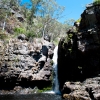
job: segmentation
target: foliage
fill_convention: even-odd
[[[15,29],[14,27],[14,32],[18,33],[19,34],[25,33],[25,29],[20,27],[16,27]]]
[[[80,23],[81,19],[80,17],[78,20],[75,21]]]
[[[1,9],[3,10],[0,9],[0,22],[1,21],[5,19],[6,13],[5,9]]]
[[[61,24],[63,23],[58,22],[57,20],[62,17],[62,14],[64,10],[64,7],[59,5],[60,4],[57,4],[56,0],[30,0],[30,2],[23,4],[22,5],[21,0],[2,0],[2,2],[4,3],[0,4],[0,6],[4,7],[4,5],[7,5],[7,8],[5,12],[4,10],[0,16],[0,24],[2,24],[5,22],[5,26],[3,25],[4,29],[5,30],[6,25],[11,25],[12,32],[12,34],[14,30],[14,35],[17,36],[18,34],[22,34],[23,33],[29,37],[29,38],[32,37],[32,38],[37,37],[42,37],[46,34],[49,34],[51,36],[51,40],[55,42],[57,44],[59,40],[55,38],[59,38],[65,35],[67,28],[68,30],[70,26],[71,27],[72,20],[71,20],[67,23]],[[12,14],[9,15],[9,14],[11,9],[20,14],[24,16],[23,19],[24,17],[24,22],[18,22],[22,24],[17,26],[17,25],[15,21],[9,21],[13,23],[9,24],[6,19],[9,19],[14,15]],[[7,14],[7,18],[6,17]]]
[[[64,43],[68,43],[67,44],[71,41],[73,35],[71,34],[70,34],[66,36],[65,39]]]
[[[73,27],[75,20],[73,19],[68,19],[70,20],[66,20],[63,25],[64,27],[65,32],[66,31],[65,33],[70,29]]]
[[[28,33],[27,31],[25,35],[29,38],[33,38],[37,36],[36,35],[34,32],[30,31]]]
[[[28,17],[28,22],[30,26],[33,22],[33,18],[35,18],[35,15],[38,10],[41,0],[30,0],[31,2],[31,6],[30,13]]]
[[[44,87],[43,89],[39,89],[38,92],[38,93],[42,93],[47,91],[52,90],[52,86],[47,86],[49,87]]]
[[[66,47],[65,47],[67,43],[67,49],[70,54],[72,53],[72,43],[71,43],[73,35],[74,34],[70,33],[68,34],[63,38],[64,40],[62,46],[63,49],[66,49]]]
[[[8,36],[4,31],[0,30],[0,39],[3,40],[7,39],[8,37]]]
[[[20,0],[1,0],[0,2],[0,6],[3,8],[4,7],[9,10],[12,9],[16,11],[17,10],[19,10],[19,3],[22,1]]]
[[[58,45],[59,41],[58,37],[57,39],[56,37],[53,42],[55,45]]]
[[[26,30],[24,28],[20,27],[15,27],[14,29],[14,33],[13,37],[16,37],[20,34],[26,34]]]
[[[54,0],[43,0],[41,3],[41,10],[40,8],[38,13],[36,13],[40,16],[41,16],[42,21],[41,19],[42,27],[42,36],[44,36],[44,34],[48,34],[52,33],[51,30],[54,29],[55,25],[54,27],[55,20],[59,19],[62,15],[62,13],[64,9],[64,7],[58,5],[56,1]]]
[[[74,19],[68,19],[70,20],[66,20],[64,23],[70,26],[74,26],[73,25],[75,21]]]
[[[100,0],[94,0],[93,2],[94,6],[96,4],[100,4]]]

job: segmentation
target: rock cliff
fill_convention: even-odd
[[[100,72],[100,18],[100,5],[95,5],[91,4],[90,6],[89,4],[81,15],[81,20],[79,24],[76,29],[78,31],[75,31],[69,30],[66,35],[66,37],[61,39],[58,46],[58,76],[60,85],[60,89],[62,92],[64,98],[66,98],[68,99],[66,100],[70,100],[70,99],[67,98],[72,98],[71,100],[98,100],[100,99],[100,94],[99,90],[100,84],[99,76]]]
[[[5,43],[4,41],[0,41],[0,84],[3,84],[0,87],[0,88],[4,86],[5,87],[4,83],[5,85],[10,84],[11,87],[11,83],[14,87],[14,84],[18,86],[21,84],[24,86],[29,83],[34,86],[33,87],[38,85],[39,86],[41,87],[46,85],[49,81],[49,83],[52,82],[52,66],[53,62],[52,61],[54,46],[52,43],[42,39],[34,39],[34,41],[32,42],[27,41],[24,35],[21,35],[17,37],[19,38],[9,40],[9,43]],[[36,82],[37,81],[39,82]]]

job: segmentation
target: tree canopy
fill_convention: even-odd
[[[53,40],[63,34],[66,33],[66,29],[68,29],[71,25],[72,27],[72,21],[74,21],[73,19],[69,20],[67,20],[64,24],[59,22],[58,19],[62,18],[64,9],[64,7],[57,4],[56,0],[30,0],[30,2],[24,3],[22,3],[22,0],[1,0],[0,3],[0,13],[1,11],[2,15],[0,15],[0,24],[3,26],[0,26],[3,30],[4,31],[10,32],[17,35],[23,33],[29,37],[34,37],[34,36],[38,37],[42,37],[46,34],[50,35],[52,37],[52,41]],[[17,21],[16,20],[16,16],[20,15],[20,18],[23,18],[24,20],[23,22]]]

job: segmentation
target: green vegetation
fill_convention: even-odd
[[[56,0],[30,0],[30,2],[23,4],[22,5],[22,0],[1,0],[0,7],[0,24],[2,24],[2,26],[0,26],[0,30],[4,30],[8,33],[15,34],[15,36],[19,35],[20,34],[25,34],[28,38],[33,37],[31,38],[37,37],[41,38],[42,37],[46,34],[49,34],[51,36],[51,40],[56,44],[58,44],[59,40],[57,39],[58,37],[60,38],[64,36],[65,36],[66,31],[68,31],[68,29],[72,27],[75,21],[74,19],[65,20],[65,22],[63,23],[58,22],[58,19],[62,17],[63,15],[64,7],[57,4]],[[21,19],[23,19],[23,21],[20,21],[16,16],[16,14],[22,16]],[[94,0],[93,3],[96,4],[100,4],[100,0]],[[81,20],[81,18],[80,18],[75,22],[80,22]],[[4,9],[4,5],[8,7]],[[16,19],[11,18],[13,17],[16,17]],[[2,39],[2,36],[1,37]]]
[[[94,0],[93,3],[94,5],[99,4],[100,4],[100,0]]]
[[[74,21],[73,19],[65,21],[63,24],[57,21],[61,17],[64,10],[64,7],[57,4],[56,0],[30,0],[30,2],[23,4],[22,4],[21,0],[1,0],[0,7],[1,7],[0,10],[1,15],[0,16],[0,24],[2,24],[2,26],[0,26],[0,30],[2,30],[8,33],[13,35],[10,37],[15,37],[20,34],[25,34],[29,39],[30,37],[32,38],[36,37],[41,38],[46,34],[49,34],[51,37],[51,41],[54,42],[56,43],[54,44],[58,44],[59,41],[58,36],[59,38],[65,35],[67,29],[68,30],[71,26],[72,28],[72,24]],[[7,9],[3,8],[4,6],[5,4],[7,7]],[[18,15],[19,17],[19,18],[17,17]],[[21,7],[20,5],[21,3]],[[2,36],[1,37],[2,39]]]
[[[68,47],[67,48],[68,51],[71,55],[72,51],[72,47],[71,42],[73,35],[74,34],[70,33],[69,34],[68,33],[64,39],[64,41],[62,45],[62,48],[66,50],[65,44],[66,46],[66,43]]]
[[[80,23],[81,19],[80,17],[78,20],[75,21]]]
[[[27,32],[26,31],[26,35],[28,38],[32,38],[32,39],[37,36],[36,35],[34,32],[29,32],[31,31]]]
[[[22,34],[26,32],[24,28],[18,27],[19,28],[15,27],[14,30],[14,32],[18,34]]]
[[[69,43],[71,40],[73,35],[74,34],[70,33],[65,37],[65,43]]]
[[[42,93],[47,91],[52,90],[52,86],[47,86],[49,87],[44,87],[43,89],[39,89],[38,92],[38,93]]]
[[[5,31],[0,30],[0,39],[3,40],[7,39],[8,37],[8,36],[5,32]]]

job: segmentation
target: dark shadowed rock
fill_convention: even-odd
[[[27,38],[24,34],[20,34],[20,36],[19,34],[17,38],[21,40],[27,40]]]
[[[79,26],[75,25],[77,30],[75,31],[77,32],[71,31],[70,30],[67,32],[67,36],[59,41],[58,48],[58,76],[60,84],[60,89],[64,98],[73,100],[99,100],[100,98],[100,85],[98,80],[100,79],[99,73],[100,75],[100,12],[100,5],[88,5],[87,7],[81,15],[81,20],[79,24]],[[77,81],[81,84],[76,84],[78,83],[75,81]],[[77,99],[76,98],[77,96]]]
[[[49,35],[45,35],[44,37],[44,41],[45,40],[50,42],[51,41],[51,37]]]

